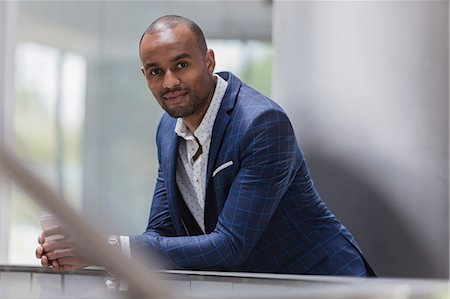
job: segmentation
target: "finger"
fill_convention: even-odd
[[[62,227],[57,225],[56,225],[48,228],[43,231],[43,236],[46,237],[53,235],[64,235],[65,233]]]
[[[87,250],[84,247],[80,246],[80,242],[76,238],[70,237],[66,238],[57,240],[52,240],[47,242],[42,245],[44,252],[48,252],[53,251],[58,249],[71,248],[77,251],[83,252]]]
[[[45,253],[48,259],[51,260],[56,260],[60,258],[67,257],[72,257],[76,255],[76,253],[74,249],[72,248],[65,248],[63,249],[57,249],[53,251],[50,251]]]
[[[49,262],[48,258],[44,255],[42,255],[41,260],[41,264],[43,268],[48,268],[49,266]]]
[[[61,264],[59,260],[57,261],[53,261],[53,263],[52,268],[54,272],[60,272],[73,270],[77,270],[83,268],[83,266],[76,265],[70,264],[65,265],[61,265]]]
[[[42,246],[44,250],[44,252],[50,252],[59,249],[65,248],[69,248],[74,247],[73,242],[63,239],[59,240],[55,240],[49,241],[43,244]]]
[[[44,253],[44,248],[43,250],[42,246],[38,246],[36,249],[35,253],[37,258],[41,258]]]
[[[52,267],[53,271],[58,272],[60,272],[62,270],[57,260],[53,260],[52,263]]]
[[[43,233],[41,233],[38,237],[38,243],[42,245],[45,241],[45,238]]]
[[[85,267],[89,265],[86,261],[80,258],[76,257],[65,257],[58,259],[58,261],[59,265],[65,268],[67,267],[71,267],[71,269],[80,269]]]
[[[63,267],[66,266],[71,265],[75,265],[77,263],[77,259],[74,257],[65,257],[58,259],[58,261],[59,265]]]

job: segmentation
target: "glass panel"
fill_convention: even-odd
[[[230,71],[239,77],[242,81],[268,96],[271,96],[271,82],[272,60],[272,47],[270,43],[253,40],[249,41],[231,40],[208,40],[208,47],[214,50],[216,61],[216,71]]]
[[[14,129],[16,150],[23,162],[60,193],[66,196],[73,206],[106,231],[121,234],[138,234],[145,229],[156,176],[157,160],[155,137],[156,127],[163,112],[151,94],[139,69],[140,65],[137,49],[139,37],[153,19],[167,13],[167,2],[134,2],[125,4],[120,2],[30,2],[19,4],[18,43],[15,60],[15,98]],[[262,36],[271,36],[264,31],[251,28],[270,28],[270,11],[256,2],[246,4],[241,8],[253,12],[259,7],[265,14],[255,14],[255,22],[264,26],[249,27],[247,31],[237,31],[235,37],[218,25],[220,21],[207,19],[201,14],[193,18],[204,28],[210,48],[215,51],[218,71],[230,71],[241,77],[243,81],[269,95],[272,49],[270,42],[257,40]],[[19,264],[37,264],[34,253],[40,228],[38,219],[42,211],[27,195],[12,187],[11,196],[11,224],[9,242],[9,262]],[[192,3],[181,3],[179,14],[192,13]],[[211,6],[211,10],[218,11],[226,4],[206,3],[201,6]],[[136,17],[146,11],[154,11],[154,16]],[[251,14],[245,13],[245,24]]]
[[[64,53],[59,49],[42,44],[25,42],[18,45],[16,51],[16,92],[14,121],[15,127],[16,152],[26,164],[62,194],[67,195],[74,207],[81,207],[81,147],[84,117],[84,110],[86,75],[86,60],[81,56],[70,52]],[[42,211],[29,197],[14,187],[11,193],[11,206],[12,212],[9,251],[9,262],[16,264],[35,264],[39,262],[33,257],[33,251],[37,243],[37,237],[40,233],[39,216]]]

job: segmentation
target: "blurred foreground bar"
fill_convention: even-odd
[[[183,271],[162,271],[159,277],[181,298],[275,298],[279,299],[288,298],[306,298],[310,299],[331,298],[384,298],[393,298],[400,299],[415,298],[432,299],[449,298],[448,291],[448,280],[394,279],[343,278],[341,277],[265,274],[247,273],[217,272]],[[59,274],[37,267],[7,266],[0,266],[0,298],[4,299],[17,298],[112,298],[134,298],[129,293],[106,289],[104,271],[95,269],[74,271],[67,273]]]

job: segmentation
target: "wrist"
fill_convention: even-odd
[[[110,246],[115,247],[120,249],[121,247],[120,241],[120,237],[116,235],[107,234],[107,241]]]
[[[108,234],[107,237],[107,241],[110,246],[119,250],[120,250],[121,247],[120,240],[119,236],[115,235]],[[109,265],[105,265],[105,269],[107,274],[110,276],[116,276],[118,272],[116,269],[112,269]]]

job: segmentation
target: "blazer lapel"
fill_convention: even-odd
[[[178,152],[179,140],[177,135],[172,131],[169,141],[170,143],[169,149],[166,156],[166,162],[168,166],[167,171],[165,178],[167,189],[167,193],[169,209],[171,213],[172,217],[172,222],[178,235],[186,234],[185,230],[181,221],[181,212],[179,206],[177,202],[179,197],[181,197],[176,182],[176,168],[178,157]]]
[[[206,189],[204,221],[206,234],[214,230],[218,217],[218,208],[219,204],[214,197],[214,190],[210,190],[210,183],[212,179],[212,174],[215,167],[216,161],[224,139],[225,131],[231,119],[230,115],[231,111],[234,107],[241,84],[241,81],[236,77],[230,73],[219,73],[220,76],[225,79],[228,83],[227,89],[218,112],[213,129],[210,148],[207,168],[206,185]]]
[[[223,139],[225,130],[230,120],[229,112],[234,108],[235,103],[240,86],[241,81],[236,77],[232,74],[227,72],[217,73],[228,82],[228,85],[215,121],[212,133],[208,162],[207,168],[206,185],[206,191],[212,176],[212,174],[214,167]]]

